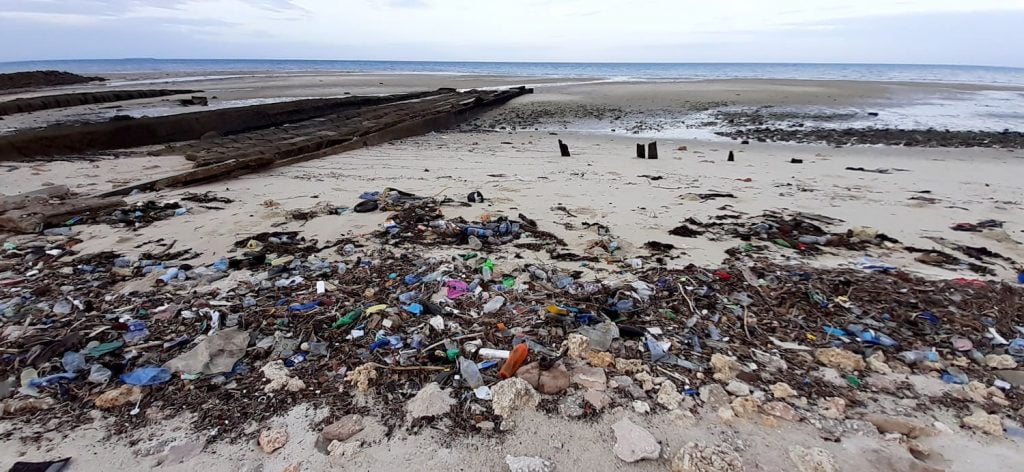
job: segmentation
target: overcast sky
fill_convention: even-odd
[[[1024,67],[1024,0],[531,0],[509,1],[487,0],[0,0],[0,61],[131,57],[431,60],[666,62],[845,62],[1001,65]]]

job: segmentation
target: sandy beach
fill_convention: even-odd
[[[209,183],[127,196],[128,203],[177,200],[187,192],[211,192],[234,201],[215,210],[188,203],[187,213],[135,230],[92,224],[77,226],[80,255],[109,251],[136,258],[170,241],[201,254],[189,263],[199,267],[237,254],[233,243],[265,231],[297,231],[310,240],[359,240],[367,250],[386,249],[369,236],[387,224],[386,213],[352,213],[361,193],[391,189],[463,202],[472,191],[482,192],[486,203],[443,208],[445,217],[481,221],[524,215],[566,243],[563,251],[597,257],[597,261],[553,260],[544,250],[497,249],[488,255],[502,268],[541,264],[577,273],[579,282],[627,276],[621,261],[635,258],[665,270],[725,267],[740,240],[705,223],[754,219],[765,213],[823,215],[828,233],[853,234],[866,228],[895,240],[859,250],[822,246],[820,251],[804,252],[769,243],[756,255],[792,267],[859,270],[869,260],[926,280],[974,279],[1015,285],[1024,260],[1024,152],[1011,144],[963,148],[958,142],[937,140],[928,146],[838,145],[759,141],[754,133],[747,144],[715,133],[736,126],[731,120],[759,120],[756,126],[793,128],[795,123],[895,123],[907,117],[899,111],[921,103],[954,103],[973,111],[972,102],[1024,94],[1021,88],[977,85],[785,80],[737,80],[621,83],[587,79],[423,75],[291,74],[209,74],[180,81],[159,74],[110,76],[107,84],[61,87],[59,92],[149,88],[188,88],[211,97],[210,109],[288,99],[388,94],[450,87],[464,89],[530,85],[536,90],[455,128]],[[40,422],[28,416],[0,420],[0,469],[17,461],[73,456],[72,470],[126,469],[195,470],[372,470],[392,469],[506,470],[505,455],[544,457],[562,470],[668,470],[675,451],[692,441],[729,445],[742,460],[743,470],[794,470],[792,446],[826,449],[842,467],[798,470],[973,471],[1024,463],[1020,437],[996,437],[961,428],[962,413],[950,408],[918,409],[918,403],[941,403],[966,387],[943,382],[937,372],[913,370],[901,365],[895,372],[870,374],[878,384],[899,385],[884,392],[861,392],[840,421],[844,434],[841,441],[829,439],[813,406],[804,421],[726,421],[705,401],[684,410],[657,409],[644,415],[625,396],[597,417],[577,418],[558,410],[529,412],[495,430],[464,434],[445,421],[392,430],[375,417],[386,397],[354,397],[368,420],[343,453],[326,454],[316,426],[332,415],[330,402],[296,404],[284,416],[247,425],[243,441],[217,441],[218,431],[192,429],[188,415],[172,417],[153,404],[143,408],[147,424],[120,436],[109,432],[127,413],[95,411],[92,423],[68,429],[57,417]],[[91,158],[0,162],[0,187],[7,196],[58,183],[86,196],[191,169],[184,155],[147,155],[148,148]],[[116,115],[162,115],[187,111],[166,97],[43,111],[3,117],[0,127],[6,133],[68,121],[103,120]],[[660,458],[625,465],[615,458],[612,425],[626,416],[660,441]],[[962,261],[975,261],[955,248],[984,248],[1002,257],[982,260],[986,274],[961,265],[928,264],[908,248],[953,254]],[[865,414],[897,415],[940,432],[919,437],[878,430],[862,418]],[[261,451],[254,437],[269,424],[288,430],[288,443],[271,456]],[[1023,412],[979,403],[1018,431]],[[298,222],[288,215],[325,205],[347,209]],[[961,129],[999,134],[995,118],[979,116]],[[593,249],[611,235],[622,249],[612,259]],[[657,141],[657,160],[635,158],[636,146]],[[465,251],[449,247],[424,247],[422,253],[446,258]],[[998,227],[962,232],[954,224],[999,221]],[[708,232],[691,238],[669,234],[682,224]],[[35,235],[0,234],[0,240],[23,245]],[[126,293],[151,278],[111,287],[111,293]],[[650,251],[651,241],[675,246],[667,254]],[[1019,387],[1005,394],[1018,409],[1023,396]],[[558,139],[569,145],[572,157],[559,156]],[[37,96],[50,91],[23,92],[6,98]],[[333,251],[323,257],[335,264],[341,258]],[[936,123],[955,120],[935,114]]]

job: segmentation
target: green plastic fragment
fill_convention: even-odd
[[[456,348],[454,349],[448,349],[446,353],[447,355],[448,360],[453,361],[455,361],[458,357],[460,353],[460,349]]]
[[[853,387],[859,389],[861,386],[861,382],[856,376],[852,375],[848,375],[846,378],[847,382]]]
[[[364,310],[358,308],[349,312],[343,317],[334,322],[331,326],[331,329],[339,329],[343,327],[354,323],[362,314]]]
[[[115,351],[119,349],[124,346],[124,341],[112,341],[114,342],[103,343],[93,347],[88,350],[88,355],[95,357],[99,357],[111,352]]]

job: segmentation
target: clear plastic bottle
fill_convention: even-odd
[[[463,379],[470,387],[474,389],[483,385],[483,378],[479,371],[477,364],[460,356],[458,359],[458,363],[461,375]]]
[[[926,361],[931,362],[937,362],[939,359],[938,353],[934,351],[905,351],[898,354],[899,359],[908,364],[913,364]]]
[[[483,308],[483,313],[488,314],[493,313],[499,310],[504,304],[506,300],[503,296],[497,296],[490,300]]]

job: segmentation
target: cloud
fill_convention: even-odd
[[[852,56],[841,43],[869,44],[872,37],[900,37],[903,43],[879,44],[875,57],[894,57],[902,49],[935,51],[927,57],[942,57],[942,51],[962,51],[950,38],[958,37],[969,44],[998,44],[1000,38],[1016,38],[1015,28],[985,27],[985,22],[1003,24],[1001,17],[1024,11],[1024,0],[714,0],[522,0],[514,3],[483,0],[0,0],[0,38],[26,46],[0,50],[0,60],[29,57],[53,57],[55,48],[64,57],[90,57],[82,51],[95,51],[90,45],[102,39],[121,46],[107,52],[104,57],[157,55],[149,52],[174,50],[161,33],[188,35],[189,43],[201,46],[181,50],[174,58],[233,51],[231,57],[278,57],[339,59],[655,61],[711,60],[701,49],[717,51],[731,60],[757,61],[769,57],[788,57],[801,50],[806,58],[834,57],[836,62]],[[67,38],[61,48],[44,47],[14,36],[12,31],[31,31],[30,24],[44,30],[29,35]],[[947,31],[938,31],[918,18],[943,17]],[[899,18],[923,32],[916,36],[899,34],[906,27],[887,18]],[[1008,50],[1000,63],[1022,63],[1021,52]],[[972,18],[974,30],[964,33],[956,23],[957,17]],[[866,51],[856,57],[874,57]],[[945,62],[963,60],[950,56]]]

